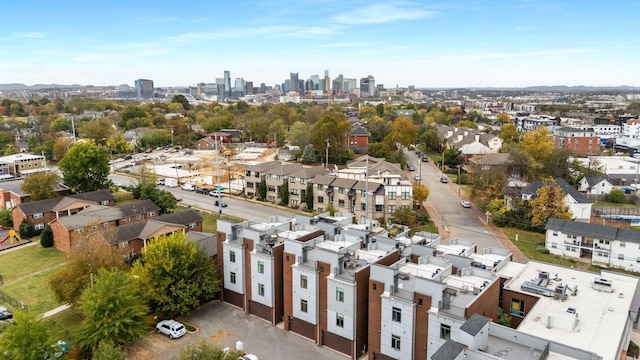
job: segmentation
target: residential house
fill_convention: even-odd
[[[215,141],[219,141],[223,143],[231,143],[232,141],[232,134],[225,132],[212,132],[205,135],[205,137],[207,137]]]
[[[327,173],[327,169],[320,166],[298,166],[297,168],[290,172],[288,176],[289,184],[289,206],[293,207],[306,209],[306,200],[307,192],[311,190],[313,197],[313,184],[311,184],[311,180],[317,175]]]
[[[216,141],[209,137],[204,137],[196,141],[195,145],[197,150],[215,150],[216,148]]]
[[[466,128],[461,128],[441,125],[436,127],[440,136],[444,139],[448,148],[454,148],[462,150],[463,146],[467,145],[466,149],[468,157],[476,154],[493,153],[498,153],[504,141],[498,136]],[[486,151],[488,147],[490,151]]]
[[[574,220],[584,222],[590,222],[592,205],[591,201],[586,198],[574,187],[561,178],[556,178],[555,183],[563,192],[565,196],[563,199],[564,204],[568,206],[569,210],[574,217]],[[541,180],[536,180],[528,185],[527,187],[522,190],[522,200],[530,200],[534,198],[537,192],[544,184]]]
[[[578,188],[579,191],[592,195],[607,195],[611,190],[615,188],[610,179],[606,176],[585,176],[579,181]]]
[[[553,254],[589,262],[594,265],[619,268],[629,271],[640,272],[640,252],[639,248],[640,242],[640,231],[579,222],[555,219],[549,219],[546,226],[545,247]]]
[[[12,218],[16,228],[25,219],[34,226],[35,230],[42,230],[45,225],[58,218],[73,215],[89,207],[98,205],[106,207],[110,207],[114,205],[115,199],[111,193],[107,190],[96,191],[30,202],[19,203],[12,208]]]
[[[467,170],[474,176],[484,173],[495,174],[497,173],[504,174],[511,179],[519,179],[522,177],[524,169],[520,166],[514,165],[511,155],[507,153],[492,153],[490,154],[484,154],[476,155],[470,158],[467,163]]]
[[[244,311],[269,321],[274,325],[281,322],[284,313],[283,268],[283,239],[289,236],[311,237],[316,236],[322,236],[320,232],[308,231],[299,228],[297,233],[291,232],[292,219],[279,217],[270,217],[268,222],[264,222],[255,220],[236,223],[224,220],[219,220],[217,228],[217,262],[221,278],[222,300],[238,307]]]
[[[133,148],[137,148],[140,144],[140,140],[144,135],[146,133],[151,129],[147,127],[139,127],[134,129],[128,130],[124,132],[123,136],[128,145],[132,146]]]
[[[277,167],[282,165],[282,163],[278,161],[271,161],[267,162],[259,163],[255,165],[247,166],[245,169],[245,193],[251,197],[258,196],[258,188],[261,182],[266,180],[266,172],[273,167]]]
[[[102,205],[91,205],[73,214],[70,213],[66,216],[58,216],[49,222],[54,236],[54,247],[65,252],[69,252],[78,238],[82,238],[91,233],[98,232],[117,227],[134,222],[138,222],[159,216],[160,208],[150,200],[147,199],[114,207]],[[113,239],[107,239],[109,242]]]
[[[242,138],[242,134],[240,130],[236,129],[223,129],[220,131],[229,134],[231,137],[231,142],[233,143],[240,142]]]
[[[303,165],[297,164],[290,164],[280,163],[280,165],[273,166],[265,171],[265,180],[267,188],[266,197],[267,201],[274,203],[279,203],[282,201],[281,196],[281,188],[286,185],[288,188],[289,176],[288,175]]]
[[[361,126],[354,126],[351,131],[348,142],[348,147],[358,154],[366,153],[368,150],[369,139],[371,134],[368,130]]]

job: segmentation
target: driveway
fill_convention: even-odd
[[[244,352],[255,354],[261,359],[269,360],[273,359],[286,360],[312,359],[343,360],[349,358],[332,350],[315,345],[312,341],[286,331],[254,316],[247,315],[242,311],[228,304],[219,302],[212,302],[197,310],[187,317],[186,321],[197,327],[199,331],[187,335],[181,339],[170,341],[166,337],[155,334],[149,335],[147,343],[154,343],[146,348],[155,349],[156,355],[153,359],[170,359],[177,355],[187,345],[201,341],[205,341],[234,349],[237,341],[242,341]]]

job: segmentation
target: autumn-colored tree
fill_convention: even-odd
[[[290,128],[287,137],[287,139],[290,145],[298,146],[304,148],[308,143],[308,124],[302,121],[296,121]]]
[[[78,132],[80,135],[80,137],[93,140],[96,144],[105,145],[107,141],[116,131],[115,127],[108,118],[103,118],[98,120],[92,121],[85,121],[77,124]]]
[[[413,186],[413,196],[414,202],[421,204],[427,199],[430,193],[430,191],[428,187],[427,186],[420,183],[415,183]]]
[[[415,225],[417,216],[416,212],[412,208],[408,206],[402,206],[397,208],[393,215],[395,222],[401,224],[409,226]]]
[[[378,116],[371,117],[367,121],[367,128],[371,135],[369,142],[382,142],[385,137],[390,133],[392,123]]]
[[[284,126],[288,129],[297,121],[301,118],[296,109],[291,106],[291,105],[283,103],[275,105],[269,109],[268,113],[272,115],[277,119],[282,119]]]
[[[360,107],[358,111],[358,118],[361,119],[366,119],[371,118],[377,115],[377,111],[375,107],[373,106],[367,105],[363,105],[365,106]]]
[[[53,155],[53,159],[58,160],[62,159],[66,154],[72,145],[73,145],[73,141],[71,139],[63,137],[58,137],[53,144],[52,155]]]
[[[507,185],[507,178],[505,172],[500,171],[484,170],[480,167],[473,167],[470,169],[471,191],[471,197],[481,209],[485,209],[490,201],[501,198],[503,197],[504,191]]]
[[[391,132],[384,138],[384,142],[392,149],[397,149],[397,144],[404,146],[408,146],[411,144],[415,144],[419,128],[418,126],[414,124],[413,120],[402,115],[394,121],[391,128]]]
[[[109,150],[111,154],[118,154],[129,153],[133,150],[133,146],[128,143],[124,137],[123,134],[118,132],[111,135],[107,141],[106,145]]]
[[[503,113],[498,114],[496,117],[496,121],[501,124],[511,123],[511,117],[507,114],[503,112]]]
[[[509,123],[505,124],[501,127],[499,136],[504,142],[513,143],[518,142],[519,138],[516,126],[512,123]]]
[[[554,148],[554,143],[550,136],[550,131],[546,127],[540,126],[536,130],[528,132],[521,141],[523,150],[532,158],[534,165],[540,167],[544,161],[550,157]]]
[[[561,188],[552,181],[546,181],[544,185],[537,190],[536,195],[530,202],[532,208],[531,215],[532,213],[531,225],[538,227],[542,227],[546,225],[548,219],[553,218],[566,220],[570,220],[573,216],[568,207],[564,202],[565,195]]]
[[[56,189],[61,181],[57,174],[52,172],[39,172],[27,176],[23,181],[21,185],[21,190],[30,195],[30,201],[42,200],[57,197]]]
[[[456,125],[459,127],[464,128],[468,128],[476,130],[478,129],[478,124],[472,121],[468,120],[460,120]]]
[[[327,139],[329,144],[329,159],[333,159],[330,161],[336,161],[337,154],[344,150],[347,144],[346,143],[351,130],[351,126],[347,119],[331,116],[324,116],[313,125],[309,134],[309,141],[314,147],[318,153],[319,157],[324,158],[327,147]]]

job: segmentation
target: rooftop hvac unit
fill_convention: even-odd
[[[598,277],[597,276],[594,280],[593,285],[592,285],[594,290],[606,292],[613,292],[614,290],[612,286],[612,280]]]
[[[539,274],[539,278],[542,279],[549,279],[549,272],[545,271],[540,271]]]

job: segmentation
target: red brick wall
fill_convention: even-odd
[[[384,283],[372,280],[369,280],[369,296],[368,335],[369,359],[375,359],[374,354],[375,353],[380,351],[381,314],[381,296],[384,291]]]
[[[273,309],[274,313],[273,318],[273,325],[280,323],[282,321],[284,314],[284,283],[283,260],[284,244],[281,244],[272,248],[272,253],[274,265],[273,274],[274,272],[274,305]]]
[[[510,315],[512,319],[511,324],[511,328],[517,328],[525,317],[515,316],[511,314],[511,307],[512,299],[524,300],[524,316],[528,313],[535,304],[538,299],[537,297],[509,290],[503,290],[503,310],[505,313]]]
[[[244,251],[243,252],[244,260],[245,294],[245,300],[244,309],[247,314],[249,311],[248,304],[248,300],[252,298],[252,281],[251,277],[252,271],[251,257],[251,253],[254,249],[254,241],[250,239],[243,238]]]
[[[553,136],[554,145],[558,148],[562,148],[567,150],[574,154],[578,155],[582,155],[595,154],[600,150],[600,142],[599,137],[569,137]],[[564,139],[564,143],[560,142]]]
[[[349,139],[349,146],[352,147],[367,147],[369,138],[366,136],[350,136]]]
[[[362,355],[362,349],[368,349],[368,329],[369,295],[369,287],[370,267],[366,267],[356,273],[356,311],[355,346],[354,352],[351,357],[356,358]]]
[[[473,314],[476,313],[494,320],[497,320],[497,309],[499,305],[499,301],[500,291],[501,290],[499,281],[495,281],[490,287],[486,288],[466,310],[465,313],[465,317],[468,318]]]
[[[327,276],[330,275],[331,268],[330,264],[321,262],[317,262],[319,272],[319,276],[318,293],[319,296],[318,311],[319,324],[318,329],[326,331],[327,329],[327,309],[328,305],[327,296]],[[319,343],[319,332],[316,336],[316,342]]]
[[[287,252],[283,252],[283,291],[284,329],[290,332],[290,320],[293,316],[293,307],[292,300],[293,302],[292,266],[295,262],[295,255]]]
[[[51,228],[53,233],[54,241],[54,247],[59,250],[68,253],[71,247],[71,242],[70,235],[66,228],[61,224],[57,221],[51,222]]]
[[[430,296],[418,293],[414,293],[415,313],[415,323],[416,325],[414,331],[414,360],[427,360],[428,336],[428,324],[429,320],[428,311],[431,307],[432,299]]]

